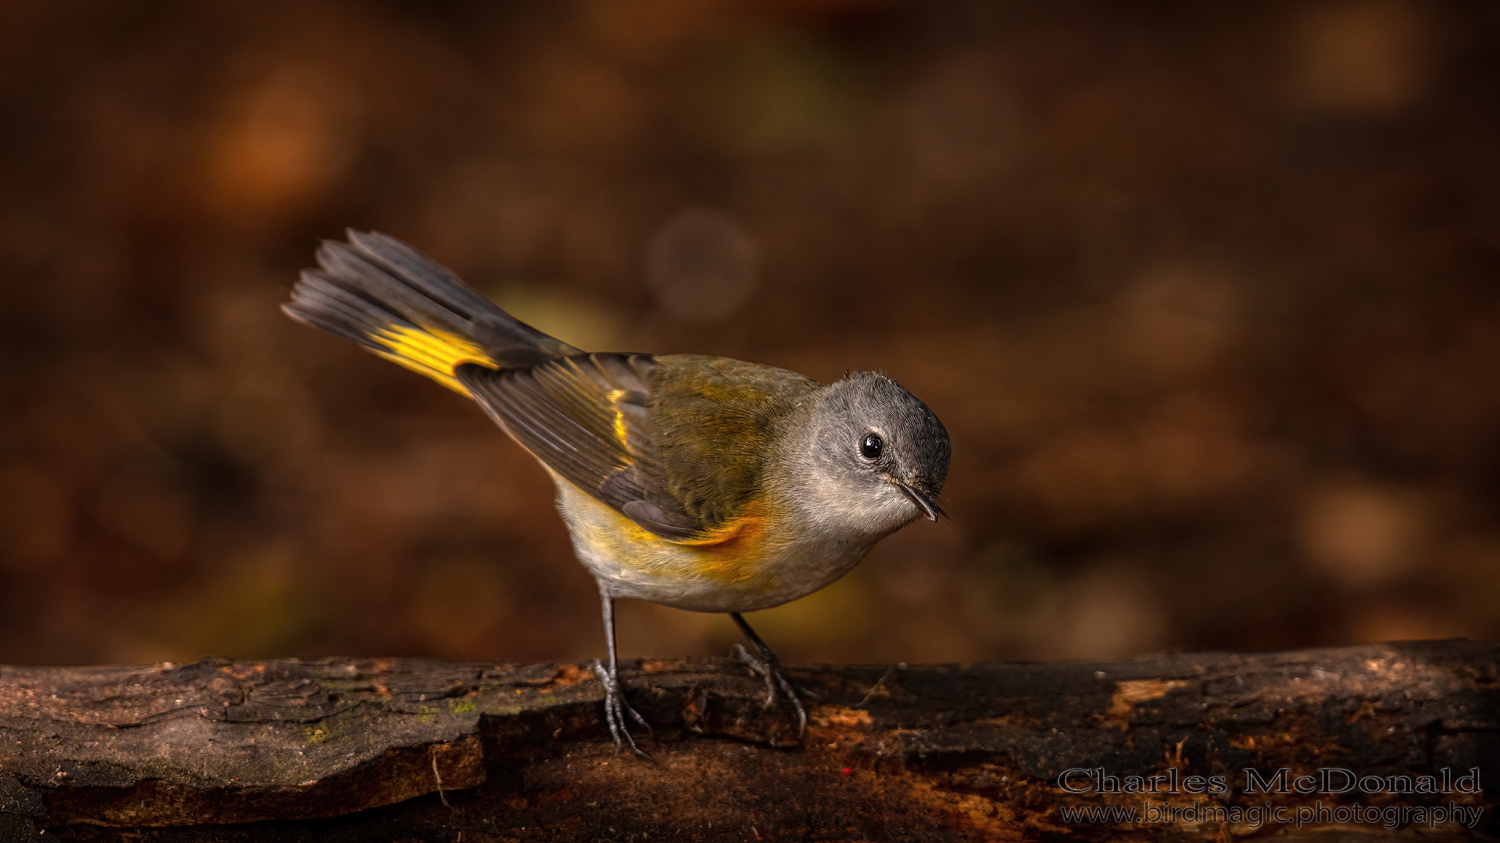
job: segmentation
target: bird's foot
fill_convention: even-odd
[[[648,760],[654,760],[649,754],[639,748],[628,728],[628,719],[633,720],[651,734],[652,730],[647,721],[626,702],[622,686],[617,673],[606,669],[602,662],[596,660],[594,669],[605,689],[605,720],[617,749],[627,745],[635,756]]]
[[[768,651],[764,651],[760,657],[753,655],[742,645],[735,645],[736,656],[753,671],[765,678],[767,693],[763,708],[768,709],[774,704],[779,692],[787,698],[797,715],[799,726],[798,737],[804,736],[808,718],[806,710],[802,701],[802,697],[813,698],[814,694],[801,688],[786,677],[776,656]]]

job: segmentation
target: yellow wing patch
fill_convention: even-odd
[[[424,375],[457,392],[468,395],[468,391],[454,376],[455,368],[466,363],[473,363],[495,369],[498,365],[478,345],[458,335],[438,330],[389,325],[371,334],[371,338],[384,345],[387,350],[373,350],[377,355]]]
[[[625,451],[628,464],[634,462],[633,458],[629,455],[628,442],[628,429],[624,414],[619,405],[620,399],[627,394],[625,389],[614,389],[607,392],[607,397],[614,409],[614,414],[612,430],[615,437]]]

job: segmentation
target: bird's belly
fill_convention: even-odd
[[[641,599],[686,610],[709,612],[745,612],[774,607],[822,588],[849,571],[868,553],[875,541],[828,541],[787,530],[784,524],[771,531],[765,518],[748,524],[729,540],[700,545],[669,542],[568,483],[560,481],[558,504],[570,531],[576,555],[612,595]]]

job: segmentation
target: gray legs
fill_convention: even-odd
[[[617,749],[627,742],[634,755],[649,759],[649,755],[639,748],[628,729],[627,717],[650,732],[650,726],[625,700],[619,676],[612,596],[606,591],[601,583],[600,588],[602,611],[608,646],[608,669],[596,660],[595,671],[604,685],[605,693],[606,722]]]
[[[778,689],[787,697],[797,714],[799,723],[799,737],[804,734],[807,723],[807,713],[801,700],[799,690],[784,674],[776,656],[739,613],[729,614],[758,652],[758,657],[753,656],[741,646],[736,645],[737,656],[754,670],[765,678],[768,693],[764,706],[768,708],[774,703]]]
[[[600,583],[602,612],[608,647],[608,667],[596,659],[595,670],[605,689],[605,721],[617,748],[627,745],[636,756],[649,759],[649,755],[639,748],[628,727],[630,720],[650,732],[650,725],[626,702],[619,676],[619,672],[612,596]],[[737,656],[754,671],[765,678],[767,690],[765,705],[769,709],[779,693],[785,696],[797,714],[799,726],[799,737],[805,733],[808,715],[801,699],[802,692],[786,677],[776,656],[739,613],[729,614],[756,651],[754,656],[742,646],[736,645]]]

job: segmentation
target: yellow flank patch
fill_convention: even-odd
[[[453,390],[467,395],[468,391],[453,375],[459,364],[472,363],[497,369],[495,362],[476,344],[458,335],[438,330],[389,325],[371,334],[371,338],[385,345],[387,350],[375,350],[376,354],[426,376]]]
[[[559,503],[580,560],[603,581],[622,584],[622,593],[641,595],[665,604],[705,611],[731,611],[712,607],[731,604],[742,596],[766,594],[778,586],[777,575],[766,567],[769,557],[778,552],[767,528],[774,519],[763,502],[756,501],[746,515],[694,541],[670,540],[651,532],[546,467],[559,488]]]
[[[743,513],[699,538],[674,542],[692,550],[698,573],[703,576],[727,582],[740,582],[754,578],[760,573],[760,563],[766,551],[766,528],[769,521],[764,502],[755,501],[745,507]]]

